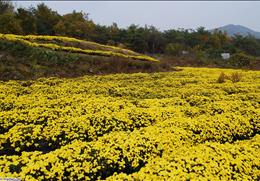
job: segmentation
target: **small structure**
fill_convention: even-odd
[[[225,60],[230,58],[230,53],[221,53],[221,54],[222,59],[226,59]]]
[[[188,55],[189,53],[190,52],[184,50],[180,53],[182,53],[182,55]]]

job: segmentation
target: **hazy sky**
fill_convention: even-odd
[[[133,23],[141,25],[153,25],[162,30],[174,28],[174,29],[181,28],[190,28],[194,29],[200,26],[203,26],[210,29],[229,24],[239,24],[250,28],[257,31],[260,31],[260,25],[259,21],[260,15],[260,2],[248,2],[221,1],[217,2],[215,1],[209,2],[175,1],[131,1],[74,1],[17,1],[14,3],[18,6],[28,7],[31,5],[35,6],[39,3],[43,2],[54,10],[58,11],[61,14],[72,12],[74,10],[81,11],[81,10],[90,14],[90,18],[96,23],[104,25],[110,25],[115,21],[119,27],[126,27]]]

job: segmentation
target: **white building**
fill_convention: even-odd
[[[229,59],[230,57],[230,53],[221,53],[222,60],[223,59]]]
[[[184,50],[180,53],[182,53],[182,55],[188,55],[189,53],[190,52]]]

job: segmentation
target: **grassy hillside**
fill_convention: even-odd
[[[119,73],[126,72],[149,72],[170,70],[170,68],[162,64],[157,60],[151,57],[134,52],[130,50],[124,49],[117,47],[104,45],[92,42],[67,37],[51,36],[38,36],[32,35],[24,36],[9,34],[0,34],[0,79],[4,80],[13,79],[29,79],[49,76],[74,77],[89,74]]]
[[[99,76],[86,76],[72,79],[64,78],[42,78],[37,80],[0,82],[0,116],[1,120],[0,131],[0,177],[19,178],[27,180],[171,180],[259,180],[259,146],[260,141],[259,102],[260,71],[250,71],[201,68],[184,68],[184,71],[165,73],[152,73],[122,74]],[[220,82],[218,77],[222,71],[230,78]],[[241,75],[238,82],[232,75]]]

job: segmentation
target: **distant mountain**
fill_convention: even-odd
[[[240,25],[236,25],[231,24],[224,26],[210,30],[212,32],[215,30],[226,31],[229,36],[234,36],[235,34],[239,34],[243,36],[247,36],[249,34],[257,38],[260,38],[260,32],[255,31],[246,27]]]

